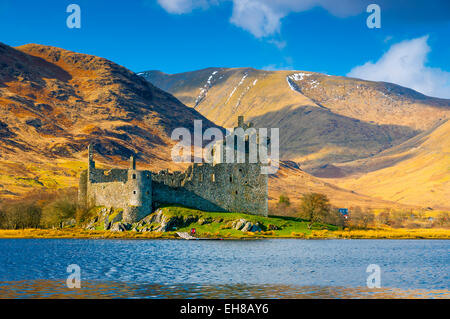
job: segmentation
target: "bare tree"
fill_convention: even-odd
[[[374,219],[374,215],[371,211],[367,210],[363,210],[359,207],[356,207],[352,209],[351,208],[349,216],[350,218],[349,222],[352,227],[361,228],[366,229],[369,225],[373,223]]]
[[[301,212],[306,219],[309,220],[308,227],[310,230],[314,223],[321,222],[324,220],[325,216],[329,215],[331,208],[331,204],[330,206],[329,200],[326,195],[317,193],[307,193],[309,194],[304,194],[301,200],[301,207],[300,205]]]

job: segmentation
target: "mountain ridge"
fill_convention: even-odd
[[[445,147],[450,128],[446,122],[450,117],[450,100],[430,97],[410,89],[386,82],[374,82],[351,78],[332,76],[306,71],[267,71],[248,68],[209,68],[196,71],[170,75],[159,72],[140,72],[141,76],[171,92],[187,105],[194,108],[215,122],[226,127],[233,125],[233,114],[242,113],[258,127],[280,127],[280,148],[282,160],[298,162],[302,170],[327,183],[374,198],[423,207],[449,208],[446,177],[450,176],[450,158]],[[302,176],[283,181],[284,185],[301,185]],[[330,195],[334,191],[322,190]],[[428,153],[437,154],[433,159]]]
[[[304,71],[267,71],[250,68],[207,68],[201,70],[170,75],[157,71],[150,71],[137,73],[149,81],[175,95],[185,104],[195,109],[216,123],[225,127],[233,127],[236,113],[243,114],[258,127],[279,127],[281,134],[281,154],[283,159],[302,162],[302,167],[309,173],[319,173],[322,166],[333,163],[339,163],[368,157],[399,144],[429,128],[436,122],[450,115],[450,100],[431,98],[412,90],[393,84],[386,84]]]
[[[160,169],[185,167],[181,164],[171,163],[170,152],[174,143],[169,136],[175,127],[185,127],[192,130],[195,118],[203,121],[203,128],[219,127],[191,108],[186,107],[178,99],[154,86],[124,67],[106,59],[49,46],[29,44],[15,48],[0,43],[0,162],[0,194],[22,194],[36,187],[52,187],[75,186],[77,173],[84,168],[88,145],[92,142],[98,162],[111,166],[126,165],[130,155],[136,154],[140,166]]]

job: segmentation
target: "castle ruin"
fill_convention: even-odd
[[[226,212],[237,212],[267,216],[268,212],[268,174],[261,174],[262,163],[259,159],[252,163],[248,161],[248,142],[253,138],[251,133],[243,136],[246,143],[245,161],[229,163],[217,160],[220,156],[225,157],[225,141],[220,141],[213,147],[212,152],[215,160],[211,163],[193,163],[184,172],[178,171],[171,173],[166,169],[157,173],[146,170],[137,170],[135,156],[130,157],[130,164],[128,169],[98,169],[95,164],[92,145],[88,149],[88,169],[81,173],[79,184],[79,205],[83,207],[105,206],[123,209],[123,220],[128,223],[137,222],[151,213],[159,206],[163,204],[176,204],[205,211]],[[243,117],[239,116],[238,128],[247,129],[252,126],[244,124]],[[235,149],[234,158],[239,157]],[[233,132],[231,136],[236,139]]]

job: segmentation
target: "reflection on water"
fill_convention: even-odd
[[[450,241],[440,240],[273,240],[247,241],[187,241],[153,240],[92,240],[70,239],[0,239],[0,298],[46,298],[50,297],[103,298],[288,298],[450,298]],[[78,264],[81,270],[82,290],[69,290],[64,283],[68,276],[67,265]],[[380,265],[382,289],[372,290],[365,288],[368,274],[366,270],[369,264]]]
[[[166,285],[154,284],[130,284],[118,282],[83,282],[81,289],[71,289],[67,288],[64,281],[35,280],[37,281],[0,282],[0,298],[198,298],[225,299],[242,298],[246,299],[257,298],[287,299],[320,298],[334,299],[361,298],[450,298],[450,290],[425,290],[421,289],[407,290],[388,288],[371,289],[363,287],[350,288],[326,286],[310,286],[298,287],[286,285],[247,285],[243,284],[223,285],[177,284]]]

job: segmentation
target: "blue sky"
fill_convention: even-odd
[[[425,94],[450,98],[450,1],[429,0],[425,1],[347,0],[133,0],[126,1],[83,0],[60,0],[26,1],[0,0],[0,41],[12,46],[33,43],[45,44],[108,58],[136,72],[157,69],[167,73],[175,73],[210,67],[252,67],[260,69],[292,69],[321,72],[334,75],[349,75],[374,80],[385,80],[413,88]],[[81,29],[69,29],[66,25],[66,7],[73,2],[81,7]],[[369,29],[366,24],[368,3],[378,3],[381,9],[381,29]]]

